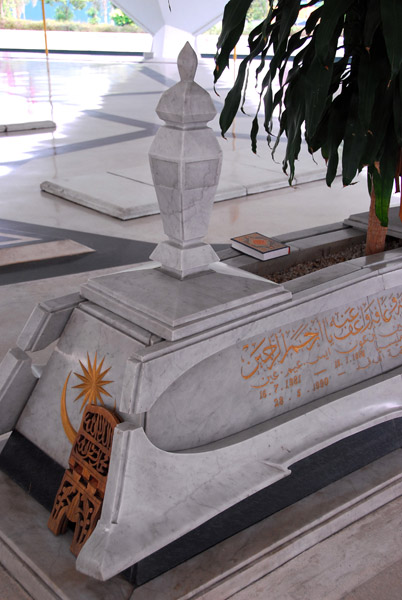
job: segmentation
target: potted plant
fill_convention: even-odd
[[[264,105],[265,112],[264,127],[270,143],[273,136],[273,113],[279,107],[279,130],[273,148],[273,154],[283,133],[287,140],[283,168],[292,184],[295,172],[295,164],[301,148],[303,128],[309,151],[313,153],[320,150],[327,164],[326,183],[330,186],[338,172],[339,154],[342,146],[342,179],[345,186],[352,184],[357,174],[366,166],[371,205],[365,254],[383,251],[388,222],[388,210],[395,176],[402,174],[402,38],[400,31],[402,20],[402,3],[391,0],[268,0],[266,17],[249,35],[249,54],[241,61],[235,83],[227,95],[220,119],[222,135],[228,130],[240,106],[246,90],[248,70],[253,59],[260,57],[257,75],[262,77],[259,106],[252,123],[251,138],[252,150],[256,152],[260,107]],[[214,75],[216,83],[229,62],[229,57],[243,31],[247,13],[253,0],[230,0],[225,7]],[[303,27],[296,29],[295,25],[301,11],[307,8],[312,10]],[[280,87],[277,92],[272,91],[274,83]],[[294,62],[286,76],[290,60]],[[267,60],[269,52],[273,55],[271,60]]]

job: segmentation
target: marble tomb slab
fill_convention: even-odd
[[[149,172],[149,177],[143,175],[149,169],[147,164],[145,168],[141,168],[142,176],[135,171],[128,169],[111,172],[67,178],[60,178],[40,183],[41,190],[50,194],[122,220],[128,220],[159,213],[160,211],[155,192]],[[216,194],[215,202],[244,196],[248,193],[246,187],[235,183],[223,177]]]
[[[72,240],[56,240],[47,242],[30,243],[26,245],[13,246],[0,248],[0,267],[10,265],[31,262],[38,262],[44,260],[80,255],[94,252],[93,249]]]
[[[401,462],[402,450],[396,451],[356,471],[246,529],[143,585],[134,592],[132,600],[188,600],[202,597],[203,600],[226,600],[246,588],[247,598],[251,598],[250,586],[306,550],[311,544],[315,545],[343,528],[365,516],[368,511],[373,511],[398,497],[402,490]],[[388,539],[394,548],[398,547],[398,537],[390,535]],[[378,561],[378,551],[371,545],[374,564]]]
[[[148,165],[144,167],[124,169],[103,173],[42,181],[40,186],[42,191],[108,215],[124,220],[128,220],[159,213],[160,212]],[[234,178],[224,163],[221,177],[215,197],[215,202],[227,200],[261,192],[284,188],[288,186],[287,177],[257,168],[246,166],[243,176]],[[298,184],[325,179],[325,170],[317,169],[303,173],[298,173]],[[261,183],[253,183],[259,179]]]
[[[328,267],[293,279],[284,283],[284,287],[292,292],[293,295],[298,292],[313,288],[319,285],[330,284],[344,276],[359,271],[361,267],[357,265],[350,264],[351,260],[346,262],[340,263]]]
[[[43,121],[36,121],[20,123],[16,123],[0,125],[0,131],[5,133],[31,131],[43,129],[55,129],[56,125],[53,121],[49,120],[45,120]]]
[[[242,315],[284,302],[290,299],[290,293],[284,291],[282,287],[261,278],[254,278],[226,275],[219,273],[209,272],[180,281],[156,269],[125,272],[121,277],[117,274],[91,280],[81,289],[83,297],[134,322],[160,336],[171,340],[178,339],[228,321],[232,321]]]
[[[142,182],[135,182],[127,178],[108,173],[100,173],[69,178],[41,182],[41,190],[63,199],[123,220],[131,219],[159,213],[159,208],[157,203],[156,196],[153,186]]]
[[[107,583],[100,583],[75,571],[75,558],[71,553],[69,547],[73,534],[68,531],[65,536],[56,537],[45,527],[50,514],[6,476],[0,472],[0,504],[2,511],[0,542],[0,558],[3,565],[21,584],[35,600],[106,600],[129,600],[134,587],[120,576]]]
[[[223,161],[222,167],[222,171],[215,198],[215,202],[239,197],[264,191],[268,191],[282,188],[288,186],[288,178],[280,169],[279,173],[267,167],[268,162],[255,160],[247,161],[242,156],[242,165],[235,161],[236,167],[233,166],[233,161]],[[149,168],[147,164],[146,166],[134,166],[129,168],[109,171],[115,175],[127,178],[134,181],[152,185],[152,176]],[[301,171],[296,180],[298,184],[325,179],[325,170],[319,169]],[[222,143],[223,151],[225,148]]]
[[[391,206],[388,214],[389,220],[388,231],[388,235],[398,238],[402,238],[402,223],[399,217],[399,205],[397,206]],[[364,231],[367,231],[368,223],[368,213],[366,212],[364,213],[352,214],[349,218],[344,221],[345,225],[351,226]]]
[[[290,242],[296,240],[300,240],[306,238],[310,238],[315,236],[324,234],[329,233],[333,231],[338,231],[349,228],[349,226],[345,226],[343,222],[337,222],[326,225],[322,225],[311,228],[296,231],[278,235],[274,238],[284,243]]]
[[[339,223],[328,226],[320,226],[307,230],[276,236],[275,239],[290,246],[290,254],[278,257],[273,261],[260,261],[232,249],[226,252],[224,259],[229,265],[258,274],[269,279],[271,274],[286,270],[297,264],[307,261],[313,261],[322,256],[328,256],[337,251],[343,250],[352,244],[364,242],[364,234],[360,231]],[[381,262],[384,258],[380,256],[377,261]],[[356,263],[359,268],[364,265]]]
[[[0,230],[0,248],[13,246],[16,245],[28,244],[32,242],[36,242],[41,241],[41,238],[33,237],[24,235],[17,233],[10,234],[5,231]]]
[[[292,240],[291,244],[301,250],[305,250],[308,249],[314,252],[318,251],[322,248],[327,247],[330,245],[334,245],[338,248],[350,246],[352,243],[356,243],[364,240],[364,237],[359,230],[357,231],[351,227],[315,235],[310,237],[304,237],[296,240]]]
[[[317,302],[313,299],[298,306],[260,319],[259,323],[247,324],[208,340],[182,347],[174,351],[171,344],[165,345],[165,352],[156,354],[156,349],[145,348],[134,357],[142,362],[140,382],[134,402],[136,412],[147,412],[147,433],[155,444],[166,449],[183,449],[190,446],[208,443],[292,410],[311,401],[369,378],[401,364],[401,335],[398,325],[396,301],[402,290],[401,286],[398,293],[381,293],[345,304],[341,303],[319,313],[307,315]],[[180,426],[176,425],[167,418],[169,414],[180,414]],[[286,320],[292,313],[300,318],[292,322]],[[339,299],[345,296],[341,288],[337,293]],[[128,407],[123,402],[120,410],[129,411]]]

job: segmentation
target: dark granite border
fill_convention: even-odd
[[[36,237],[44,241],[70,239],[91,248],[96,251],[88,254],[57,258],[0,267],[0,286],[5,285],[84,272],[147,261],[155,246],[151,243],[70,230],[42,226],[0,219],[0,232],[12,233]]]
[[[85,272],[149,261],[150,255],[155,247],[154,243],[69,230],[0,219],[0,232],[25,235],[35,237],[44,241],[69,239],[94,249],[93,253],[68,257],[51,259],[0,267],[0,286],[5,285]],[[217,251],[228,247],[227,245],[218,244],[213,247]]]

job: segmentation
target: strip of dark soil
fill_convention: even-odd
[[[299,263],[285,270],[279,271],[276,273],[271,273],[265,277],[276,283],[283,283],[324,268],[330,266],[353,259],[365,256],[365,243],[354,244],[347,248],[324,256],[321,256],[314,260]],[[402,240],[397,238],[387,237],[385,250],[392,250],[402,246]]]

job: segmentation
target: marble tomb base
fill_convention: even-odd
[[[378,256],[345,263],[335,274],[332,268],[322,270],[319,278],[313,274],[280,286],[220,264],[218,270],[181,281],[169,278],[169,285],[178,286],[182,300],[193,299],[175,304],[171,287],[168,302],[159,302],[161,314],[156,315],[152,299],[148,304],[133,292],[155,274],[158,281],[165,276],[156,268],[141,268],[92,280],[78,293],[39,306],[31,316],[14,349],[4,358],[1,373],[4,430],[14,428],[53,460],[65,469],[71,444],[66,433],[77,429],[80,419],[79,403],[74,402],[74,383],[97,365],[99,380],[111,394],[103,399],[118,410],[124,421],[116,430],[107,490],[101,521],[79,555],[78,568],[104,580],[140,561],[244,499],[291,474],[293,464],[355,434],[397,419],[402,414],[399,322],[402,262],[398,249]],[[251,298],[246,312],[240,311],[241,301],[221,310],[214,284],[204,300],[198,284],[203,277],[234,283],[235,289]],[[31,356],[60,337],[46,368],[31,370]],[[337,235],[350,240],[349,228],[340,228]],[[175,306],[185,317],[182,323],[171,312]],[[307,238],[304,233],[300,240],[292,239],[296,249]],[[98,548],[91,560],[92,546]]]
[[[239,591],[247,589],[286,562],[347,526],[359,520],[402,494],[402,450],[397,450],[352,473],[194,557],[139,587],[134,586],[121,576],[116,576],[106,582],[99,582],[76,571],[74,558],[69,549],[71,533],[56,538],[42,525],[48,519],[48,512],[5,475],[0,473],[0,562],[34,600],[110,600],[181,600],[201,597],[207,600],[224,600]]]

